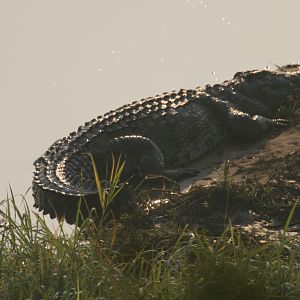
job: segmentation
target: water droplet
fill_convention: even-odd
[[[99,71],[102,72],[102,68],[100,67],[99,66]]]
[[[270,67],[268,64],[266,67],[265,65],[265,69],[268,69],[266,70],[270,69]]]
[[[230,25],[230,22],[228,20],[227,25]]]
[[[212,75],[215,75],[217,73],[214,71],[212,71]]]
[[[223,16],[222,21],[225,21],[225,18]]]
[[[164,62],[164,58],[161,58],[161,62]]]

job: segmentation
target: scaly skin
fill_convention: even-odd
[[[299,95],[300,83],[300,65],[289,65],[274,71],[250,71],[237,73],[232,80],[212,86],[190,90],[173,91],[131,103],[86,123],[68,136],[55,142],[43,155],[34,162],[35,167],[33,185],[33,193],[35,200],[35,206],[52,217],[60,217],[65,216],[69,223],[73,223],[80,197],[84,196],[87,206],[85,213],[92,207],[98,207],[97,191],[91,161],[87,153],[92,153],[103,180],[106,168],[111,162],[111,152],[116,156],[122,154],[126,161],[126,168],[121,179],[125,180],[132,175],[141,178],[149,174],[160,174],[170,176],[175,178],[186,175],[193,175],[195,171],[187,169],[176,169],[202,156],[229,136],[234,138],[247,140],[259,137],[275,125],[284,125],[286,121],[271,119],[275,111],[286,102],[288,97],[292,94]]]

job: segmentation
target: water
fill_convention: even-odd
[[[9,182],[16,194],[24,194],[32,180],[32,162],[38,157],[57,139],[68,134],[86,121],[129,102],[176,88],[190,88],[231,78],[236,71],[272,66],[272,62],[279,65],[300,61],[299,18],[300,2],[296,0],[283,1],[275,0],[253,0],[249,2],[237,0],[219,1],[174,0],[156,1],[90,1],[86,2],[70,0],[66,1],[53,0],[49,1],[29,0],[25,1],[0,1],[0,91],[1,111],[0,124],[1,141],[0,170],[0,199],[6,198]]]

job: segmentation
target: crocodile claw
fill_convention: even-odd
[[[273,123],[274,126],[279,127],[284,127],[288,126],[289,122],[288,120],[284,119],[272,119]]]

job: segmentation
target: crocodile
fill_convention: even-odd
[[[68,223],[74,223],[80,199],[84,199],[85,208],[81,207],[82,214],[86,216],[93,207],[100,211],[97,187],[94,176],[91,154],[100,173],[100,179],[105,182],[107,166],[112,165],[112,154],[116,157],[121,154],[126,162],[122,177],[122,183],[132,177],[140,179],[149,174],[164,175],[175,179],[185,176],[194,176],[198,170],[184,168],[185,165],[201,157],[228,138],[247,141],[259,138],[272,128],[288,125],[286,119],[276,119],[275,112],[292,97],[299,98],[300,90],[300,64],[283,66],[274,71],[268,70],[254,70],[236,73],[232,79],[219,84],[168,92],[136,101],[109,112],[86,123],[67,136],[54,142],[46,152],[34,162],[34,177],[32,187],[35,202],[34,206],[52,217],[65,218]],[[117,200],[115,206],[126,206],[126,201]],[[125,189],[120,199],[129,197],[127,189]]]

